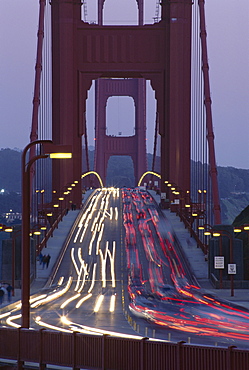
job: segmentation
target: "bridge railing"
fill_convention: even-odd
[[[59,212],[56,218],[52,224],[51,225],[49,229],[46,233],[44,237],[41,241],[37,246],[36,251],[36,255],[38,256],[39,254],[46,245],[46,244],[51,236],[52,238],[54,230],[57,229],[59,224],[62,220],[65,215],[66,215],[67,209],[64,209],[60,212]]]
[[[0,355],[1,361],[13,360],[17,362],[18,369],[22,369],[26,362],[32,362],[36,368],[45,369],[47,365],[65,366],[75,370],[79,368],[109,370],[191,370],[230,370],[239,369],[243,370],[248,368],[249,358],[249,350],[238,349],[233,346],[227,348],[206,346],[192,345],[181,342],[175,343],[163,341],[149,340],[148,338],[134,339],[119,337],[114,337],[107,335],[88,335],[75,332],[69,333],[44,330],[31,330],[22,328],[16,329],[0,328]]]

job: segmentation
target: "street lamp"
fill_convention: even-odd
[[[30,328],[30,306],[29,302],[30,296],[30,240],[29,236],[30,232],[30,172],[31,168],[35,161],[39,159],[46,158],[53,153],[53,158],[71,158],[72,156],[70,149],[69,151],[69,146],[55,146],[51,140],[37,140],[28,144],[24,149],[22,155],[22,163],[21,161],[22,169],[22,272],[21,276],[22,288],[22,298],[21,296],[22,304],[21,312],[22,314],[22,327],[26,328]],[[43,145],[43,149],[45,154],[36,155],[29,160],[29,162],[26,162],[26,157],[28,150],[38,144]],[[63,157],[63,151],[66,155]],[[58,148],[60,150],[55,150]]]

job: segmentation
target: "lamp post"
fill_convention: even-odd
[[[25,328],[30,328],[30,303],[29,305],[30,294],[30,226],[30,170],[35,161],[39,159],[46,158],[50,155],[44,154],[37,155],[32,158],[26,164],[26,156],[29,149],[38,144],[42,144],[44,149],[45,145],[47,145],[47,153],[52,153],[56,154],[56,147],[51,140],[35,140],[27,145],[24,149],[22,155],[22,163],[21,161],[22,171],[22,263],[21,282],[22,294],[21,299],[22,303],[21,312],[22,313],[21,326]],[[57,157],[55,156],[50,154],[51,159]],[[60,149],[64,150],[62,145]],[[67,156],[67,158],[71,158],[72,154],[71,156]],[[59,158],[63,158],[63,156],[59,156]],[[68,151],[68,146],[66,147],[67,151]]]

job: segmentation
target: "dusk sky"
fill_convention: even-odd
[[[248,70],[249,62],[249,0],[206,0],[206,16],[208,43],[208,48],[215,142],[217,165],[222,166],[230,166],[249,169],[249,74]],[[0,123],[1,127],[0,140],[0,148],[18,148],[22,149],[28,144],[31,124],[32,105],[34,82],[34,70],[35,66],[39,0],[0,0]],[[106,0],[105,12],[104,14],[105,24],[129,24],[136,20],[136,0]],[[153,23],[153,17],[155,16],[156,0],[145,0],[145,23]],[[96,21],[96,0],[87,0],[87,21]],[[150,97],[148,118],[154,126],[154,104]],[[120,111],[120,127],[122,127],[121,116],[124,115]]]

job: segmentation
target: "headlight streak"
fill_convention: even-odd
[[[72,277],[69,277],[68,281],[65,287],[61,290],[53,294],[48,295],[46,298],[39,300],[31,305],[31,308],[35,308],[39,307],[39,306],[47,303],[60,297],[68,291],[72,283],[73,279]]]
[[[75,285],[74,291],[77,291],[79,287],[80,282],[80,278],[83,270],[83,265],[81,264],[80,270],[78,275],[77,278],[76,287]]]
[[[92,293],[91,292],[94,286],[95,282],[96,271],[97,263],[94,263],[92,276],[92,280],[91,285],[88,291],[88,293]]]
[[[78,301],[78,302],[75,307],[78,308],[83,304],[81,303],[83,303],[87,300],[92,297],[92,293],[90,293],[88,294]]]
[[[71,302],[79,297],[80,297],[81,294],[79,293],[71,297],[65,301],[61,304],[60,308],[63,309]]]
[[[104,210],[101,218],[100,219],[98,228],[98,232],[99,232],[103,224],[105,217],[107,217],[106,214],[106,210]]]
[[[76,234],[74,239],[74,243],[78,242],[77,241],[77,239],[81,230],[83,226],[83,222],[85,219],[87,215],[87,214],[89,207],[84,213],[82,216],[78,225],[78,230]],[[86,226],[86,223],[85,224]]]
[[[91,228],[91,232],[93,232],[95,227],[95,224],[98,224],[98,221],[100,216],[100,212],[99,211],[96,217],[95,217]]]
[[[94,306],[94,311],[95,313],[98,312],[103,301],[104,297],[104,295],[102,294],[100,295],[99,295],[96,301],[95,308]]]
[[[6,323],[10,326],[17,328],[21,327],[21,325],[11,322],[14,320],[18,320],[17,319],[21,318],[22,315],[20,314],[17,315],[9,317],[6,321]]]
[[[80,243],[82,243],[83,239],[87,229],[89,222],[92,218],[94,212],[96,208],[96,206],[101,196],[101,191],[98,195],[94,195],[89,205],[86,210],[82,216],[78,225],[78,229],[79,228],[74,239],[74,243],[76,243],[79,236],[81,230],[83,226],[83,221],[84,223],[84,228],[82,234],[80,238]],[[85,219],[85,223],[84,221]]]
[[[30,305],[31,304],[37,301],[38,300],[45,298],[47,295],[48,294],[43,294],[38,296],[37,296],[33,298],[30,298],[29,303],[30,301]],[[15,307],[16,311],[18,309],[21,309],[22,305],[21,300]]]
[[[106,246],[104,255],[103,257],[103,253],[101,249],[100,248],[99,252],[101,263],[101,269],[102,283],[102,287],[105,288],[106,286],[106,263],[107,257],[108,245],[108,241],[106,241]]]
[[[114,312],[115,306],[116,295],[112,295],[110,301],[110,306],[109,310],[110,312]]]
[[[95,227],[94,232],[93,232],[91,240],[90,239],[88,254],[91,255],[92,253],[92,245],[96,235],[98,227],[98,224],[96,224]]]
[[[112,336],[125,338],[136,339],[142,340],[143,338],[142,336],[138,336],[121,333],[104,330],[86,326],[72,322],[64,318],[63,323],[71,327],[73,331],[85,332],[93,334],[109,335]],[[151,340],[153,340],[153,338],[148,338]]]
[[[115,219],[117,222],[118,218],[118,209],[119,208],[115,207]]]
[[[80,273],[80,269],[78,267],[74,257],[74,248],[71,248],[71,259],[75,268],[77,275],[81,274]]]
[[[0,320],[6,317],[11,315],[11,311],[7,312],[6,312],[2,314],[0,314]]]
[[[140,340],[144,337],[139,336],[135,336],[121,333],[113,332],[86,326],[67,320],[69,319],[65,316],[62,316],[61,319],[62,324],[70,326],[70,330],[72,331],[76,331],[85,334],[98,335],[102,335],[107,334],[112,336],[116,336],[125,338],[136,339],[140,339]],[[151,338],[148,339],[152,340]]]
[[[99,251],[99,246],[100,242],[102,239],[104,228],[105,224],[103,223],[101,227],[101,229],[99,233],[98,240],[97,238],[96,251],[96,255],[98,255]]]
[[[42,321],[40,317],[39,317],[34,320],[36,323],[37,324],[41,326],[46,327],[46,328],[54,330],[68,333],[71,332],[70,330],[59,327],[45,323],[46,322]]]
[[[84,225],[78,225],[78,229],[73,242],[76,243],[77,241],[78,236],[83,226]]]
[[[64,280],[64,276],[62,276],[59,278],[58,285],[62,285]]]
[[[89,265],[85,264],[84,267],[84,273],[81,286],[78,290],[79,293],[83,290],[86,278],[89,274],[88,275],[87,266]]]
[[[78,257],[81,264],[80,270],[77,278],[77,282],[74,290],[80,292],[83,288],[85,281],[86,276],[88,275],[87,268],[88,264],[86,264],[84,260],[82,258],[81,252],[81,248],[78,248]],[[84,275],[82,280],[83,284],[81,287],[81,288],[79,291],[80,279],[81,279],[82,271],[84,271]]]
[[[83,239],[87,230],[88,226],[89,225],[85,223],[83,231],[80,238],[80,243],[84,242],[83,241]]]
[[[115,287],[116,286],[115,281],[115,255],[116,243],[117,242],[113,241],[113,250],[112,255],[109,249],[108,248],[108,252],[107,250],[110,260],[111,271],[112,283],[112,287]]]

